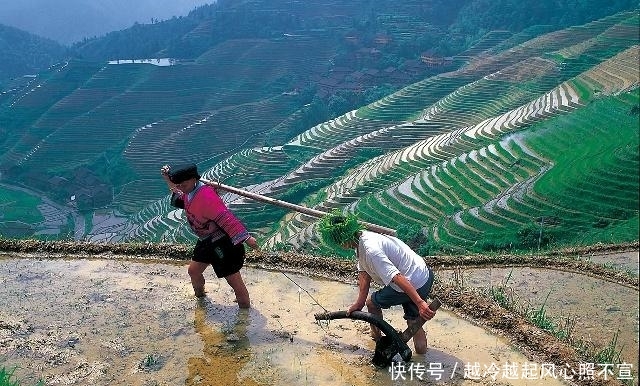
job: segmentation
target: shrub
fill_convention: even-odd
[[[402,224],[397,228],[397,232],[398,238],[404,241],[411,248],[416,251],[428,243],[428,239],[423,230],[422,226],[415,224]]]
[[[491,234],[486,234],[484,238],[479,240],[478,241],[474,249],[480,252],[496,252],[512,250],[512,249],[517,248],[518,244],[515,235]]]
[[[541,225],[534,223],[530,223],[519,227],[517,234],[517,238],[519,242],[519,246],[525,249],[540,248],[544,247],[550,243],[551,239],[550,235]]]

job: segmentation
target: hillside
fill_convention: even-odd
[[[188,157],[198,163],[205,177],[323,210],[338,209],[354,211],[365,220],[400,229],[424,252],[477,249],[486,250],[527,250],[551,245],[628,242],[638,239],[638,14],[632,10],[553,32],[543,25],[516,32],[490,31],[464,51],[450,57],[428,56],[383,70],[349,71],[337,65],[334,35],[306,36],[295,33],[277,37],[237,37],[209,47],[194,59],[133,64],[74,59],[39,74],[31,83],[0,96],[0,194],[3,198],[2,235],[20,237],[81,238],[112,241],[147,240],[181,241],[190,237],[178,213],[168,206],[162,181],[158,177],[159,165]],[[314,219],[228,196],[232,208],[270,246],[326,249],[314,236]],[[326,109],[346,97],[373,97],[380,83],[391,91],[325,122],[314,109]],[[395,40],[413,28],[409,24],[393,23],[406,28],[389,35]]]
[[[0,3],[0,23],[6,24],[55,41],[67,46],[84,39],[100,36],[112,31],[120,30],[131,27],[135,23],[150,23],[187,15],[189,11],[201,5],[213,2],[204,0],[139,0],[135,1],[117,0],[104,0],[97,2],[81,0],[61,0],[54,2],[47,0],[23,0],[18,2],[4,1]]]
[[[65,48],[59,44],[51,40],[40,37],[18,29],[0,24],[0,52],[2,52],[2,61],[0,64],[0,90],[9,89],[21,81],[13,78],[19,78],[28,75],[32,76],[44,69],[59,62],[67,56],[68,54]]]
[[[425,253],[443,250],[476,248],[487,250],[540,248],[550,243],[585,244],[599,242],[618,242],[638,239],[638,136],[637,13],[617,16],[524,41],[514,46],[505,40],[475,54],[460,70],[425,79],[360,109],[311,128],[280,147],[257,149],[233,156],[213,167],[206,176],[213,179],[229,180],[238,185],[252,185],[260,193],[305,203],[323,210],[339,208],[356,212],[364,220],[393,227],[413,226],[423,228],[428,234]],[[278,209],[239,199],[232,205],[252,227],[269,232],[270,245],[321,248],[314,232],[315,220],[301,214],[286,216]],[[178,213],[171,211],[164,199],[141,211],[136,221],[135,237],[179,239],[188,235]],[[301,153],[310,154],[304,163],[275,178],[256,179],[262,165],[269,161],[269,170],[289,168],[283,161]],[[269,222],[275,216],[284,216],[276,228]]]

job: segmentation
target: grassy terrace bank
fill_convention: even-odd
[[[592,246],[560,249],[553,251],[544,251],[540,254],[515,255],[511,254],[477,255],[446,255],[424,256],[430,265],[445,268],[464,266],[476,267],[503,266],[556,267],[594,275],[614,281],[634,286],[639,286],[638,278],[627,272],[623,272],[604,265],[596,264],[580,257],[598,253],[638,251],[640,242],[617,244],[597,244]],[[0,238],[0,252],[14,252],[24,254],[36,254],[44,258],[75,256],[89,258],[121,258],[190,260],[192,246],[188,244],[162,243],[99,243],[68,241],[47,241],[31,239],[8,239]],[[312,270],[307,272],[333,278],[337,274],[341,275],[336,279],[344,279],[343,273],[350,276],[353,266],[353,261],[342,257],[315,256],[298,252],[282,252],[249,251],[247,258],[248,263],[298,270]]]

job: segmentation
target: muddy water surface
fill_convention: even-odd
[[[636,369],[638,365],[639,323],[639,295],[638,288],[615,283],[595,277],[552,269],[516,267],[511,268],[474,269],[464,268],[459,270],[441,271],[439,277],[445,281],[459,281],[463,285],[485,289],[496,288],[502,286],[506,289],[505,293],[518,304],[534,311],[544,310],[545,314],[556,326],[564,327],[567,319],[573,323],[572,336],[592,342],[601,347],[607,346],[613,339],[617,340],[617,349],[625,361],[633,364]],[[638,273],[638,251],[629,253],[597,255],[584,257],[594,262],[615,266],[622,270]]]
[[[243,273],[252,297],[253,309],[239,311],[228,286],[208,271],[207,297],[202,300],[194,299],[184,264],[115,260],[42,260],[5,255],[0,261],[0,363],[9,367],[17,366],[15,374],[28,386],[41,379],[48,385],[131,385],[135,386],[216,385],[358,385],[416,385],[440,379],[457,385],[488,384],[536,385],[542,382],[536,373],[519,373],[520,369],[535,365],[501,338],[442,309],[427,326],[430,350],[426,355],[414,355],[409,367],[395,371],[374,369],[369,363],[375,346],[368,336],[368,324],[344,319],[321,324],[315,322],[313,315],[324,310],[344,310],[355,299],[357,288],[350,285],[288,273],[246,268]],[[399,329],[404,325],[400,308],[385,313],[386,320]],[[543,383],[548,385],[562,384],[556,379],[546,377]],[[507,364],[517,371],[511,374],[501,373]]]

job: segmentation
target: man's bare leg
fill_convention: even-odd
[[[427,340],[426,333],[424,328],[419,328],[413,337],[414,346],[416,354],[425,354],[427,351]],[[423,321],[419,318],[412,320],[407,320],[408,327],[415,323],[420,323]]]
[[[366,304],[368,312],[381,318],[383,318],[383,313],[381,309],[374,304],[370,295],[367,299]],[[371,336],[373,340],[377,342],[381,337],[381,333],[380,329],[372,324],[370,324],[371,332]]]

